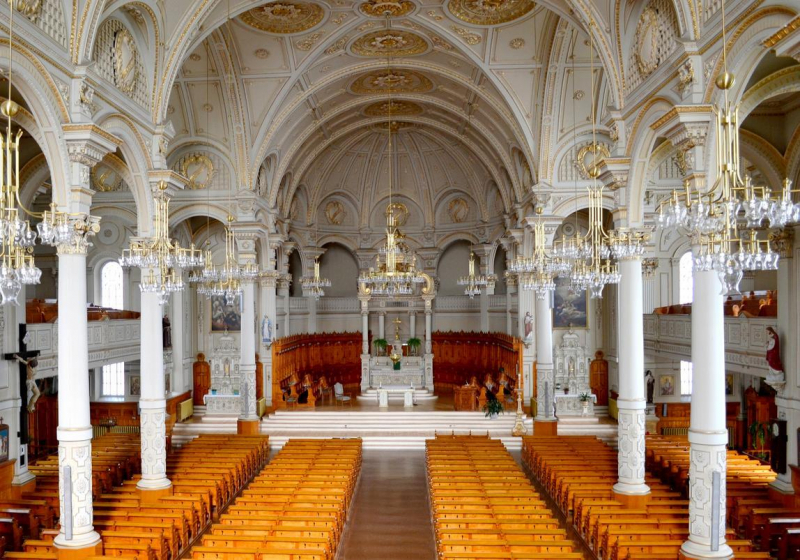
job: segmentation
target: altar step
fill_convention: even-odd
[[[438,397],[432,393],[429,389],[419,388],[414,388],[414,401],[418,403],[435,401]],[[375,403],[377,406],[378,396],[378,388],[370,388],[357,395],[357,400],[362,403]],[[406,389],[405,387],[384,387],[388,392],[388,398],[392,401],[403,401]]]
[[[260,432],[270,437],[270,447],[280,450],[289,438],[336,438],[361,437],[365,449],[424,449],[425,440],[435,437],[436,433],[487,435],[501,440],[509,450],[521,449],[521,439],[510,435],[516,418],[513,413],[506,413],[495,419],[488,419],[480,412],[428,411],[396,411],[380,410],[376,408],[374,412],[340,410],[334,411],[307,410],[301,411],[277,411],[261,421]],[[172,439],[174,445],[182,445],[203,433],[223,433],[236,434],[238,419],[234,416],[209,416],[195,410],[195,415],[191,422],[175,424]],[[595,417],[566,417],[559,420],[558,435],[595,435],[616,449],[617,437],[617,425],[612,419]],[[528,434],[532,433],[533,421],[526,417],[524,423]]]

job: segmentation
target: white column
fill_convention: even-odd
[[[263,332],[262,335],[262,342],[260,356],[263,368],[264,380],[263,378],[264,396],[268,406],[272,406],[272,354],[270,346],[272,341],[279,337],[277,331],[277,304],[276,281],[275,277],[266,277],[261,280],[261,300],[262,322],[265,317],[269,319],[271,328],[271,339],[268,343],[263,341]]]
[[[425,383],[425,387],[431,390],[434,390],[433,367],[434,356],[432,350],[432,302],[435,295],[428,295],[423,297],[425,313],[425,348],[424,352]]]
[[[410,338],[415,338],[416,336],[416,311],[412,311],[409,315],[410,334]]]
[[[689,440],[690,444],[689,539],[682,545],[682,551],[688,558],[732,558],[733,554],[725,539],[726,500],[725,484],[726,478],[726,446],[728,438],[726,426],[724,324],[722,286],[716,272],[695,270],[693,274],[694,292],[691,318],[693,375]],[[719,473],[718,493],[715,501],[713,483],[714,473]],[[718,549],[713,551],[712,535],[712,524],[718,539]],[[718,516],[715,521],[711,514],[714,509],[718,509]]]
[[[361,297],[359,299],[361,311],[362,350],[361,355],[361,391],[364,392],[371,386],[370,371],[370,364],[369,327],[369,298]]]
[[[92,494],[92,473],[90,405],[88,374],[88,343],[86,265],[86,252],[71,246],[61,246],[58,250],[58,262],[59,266],[58,287],[59,318],[57,323],[58,333],[58,361],[59,383],[58,406],[59,472],[60,532],[54,541],[58,548],[86,548],[99,544],[100,537],[93,527]]]
[[[141,440],[141,463],[142,477],[137,486],[140,490],[161,490],[171,487],[171,482],[166,476],[166,408],[161,313],[162,307],[159,303],[159,295],[155,293],[141,293],[141,314],[140,318],[141,340],[140,362],[141,370],[140,422]],[[150,272],[143,269],[141,274],[146,275]]]
[[[171,297],[170,315],[170,319],[172,350],[172,372],[171,391],[176,394],[182,392],[187,389],[187,381],[184,375],[184,356],[185,352],[184,337],[184,298],[187,293],[182,291],[175,294]]]
[[[487,288],[482,288],[480,295],[480,328],[481,332],[489,332],[489,296]]]
[[[645,495],[650,493],[650,489],[645,483],[645,415],[646,399],[644,383],[644,361],[642,271],[641,258],[620,260],[619,267],[621,276],[618,293],[619,327],[621,334],[618,338],[619,378],[618,457],[618,481],[613,488],[616,493],[628,495]]]
[[[239,420],[258,420],[256,409],[256,377],[255,350],[255,300],[254,295],[255,287],[253,281],[243,281],[242,286],[242,303],[240,345],[240,396],[241,408]]]
[[[535,418],[536,422],[556,421],[553,409],[554,387],[554,376],[552,330],[552,314],[550,304],[550,293],[544,298],[535,297],[535,326],[537,386],[537,414]],[[520,294],[525,293],[524,289],[520,290]]]
[[[317,333],[318,328],[317,323],[317,305],[318,301],[313,297],[307,297],[308,321],[308,332],[312,334]]]
[[[361,328],[362,332],[362,354],[370,354],[369,341],[369,325],[368,327],[369,319],[369,311],[363,307],[361,313],[362,324]]]
[[[425,352],[428,354],[432,352],[432,312],[430,309],[426,309],[425,314]]]
[[[379,338],[381,339],[385,339],[385,312],[379,312],[378,316],[379,322]]]

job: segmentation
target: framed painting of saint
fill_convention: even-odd
[[[224,296],[211,296],[210,300],[211,310],[210,314],[211,320],[211,332],[240,332],[241,328],[241,312],[238,299],[231,303],[227,303]]]
[[[579,329],[584,329],[588,327],[588,293],[584,290],[572,290],[568,279],[557,277],[555,280],[555,286],[553,302],[553,328],[560,329],[568,328]]]

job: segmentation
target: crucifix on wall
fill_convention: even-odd
[[[38,350],[30,351],[26,348],[30,338],[25,324],[19,324],[19,348],[17,352],[4,354],[4,359],[18,362],[19,378],[19,394],[22,404],[20,408],[19,427],[18,435],[21,447],[28,444],[29,438],[28,415],[34,408],[40,393],[36,384],[35,377],[38,357],[40,353]],[[24,465],[24,455],[21,449],[20,456],[20,466]],[[28,396],[29,388],[32,394],[30,400]]]

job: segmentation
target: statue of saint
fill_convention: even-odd
[[[647,387],[647,398],[646,402],[651,405],[654,401],[655,379],[653,375],[651,370],[646,370],[645,379]]]
[[[162,335],[163,349],[168,349],[172,348],[171,335],[171,325],[168,314],[165,314],[162,319]]]
[[[529,310],[525,315],[524,320],[524,329],[525,335],[524,340],[528,341],[532,338],[533,318]]]
[[[779,392],[784,388],[786,381],[784,369],[780,354],[780,341],[777,332],[771,327],[767,327],[767,334],[766,357],[769,372],[765,381]]]
[[[269,346],[272,342],[272,326],[270,318],[266,315],[264,315],[261,325],[261,329],[262,343]]]

